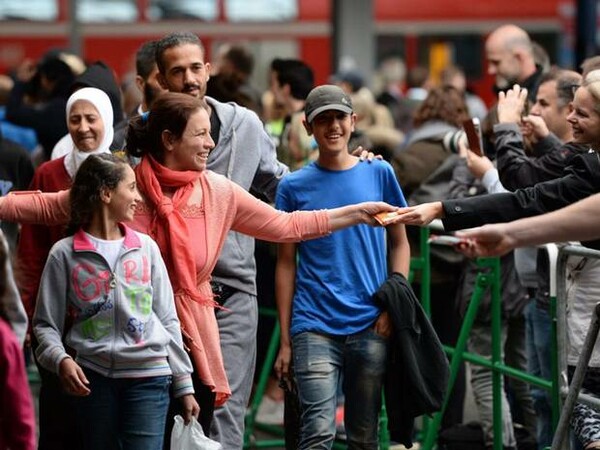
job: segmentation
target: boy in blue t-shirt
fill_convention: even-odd
[[[335,436],[336,396],[340,379],[345,397],[345,424],[349,448],[378,449],[378,417],[387,356],[387,339],[391,333],[391,323],[388,314],[374,304],[372,296],[392,271],[408,276],[410,251],[403,224],[392,224],[385,229],[359,225],[311,241],[279,245],[276,275],[276,294],[281,326],[281,347],[275,366],[280,377],[288,377],[291,357],[303,413],[299,449],[331,449]],[[306,99],[304,124],[309,134],[315,137],[319,150],[318,160],[285,177],[279,184],[276,202],[277,209],[288,211],[333,208],[365,201],[384,201],[399,207],[407,205],[390,164],[377,160],[367,165],[348,153],[348,142],[356,120],[350,98],[338,86],[324,85],[313,89]],[[386,247],[386,230],[390,248]]]

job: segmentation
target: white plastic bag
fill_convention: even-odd
[[[212,440],[205,436],[201,426],[195,418],[186,426],[183,419],[179,414],[174,417],[175,423],[172,431],[171,440],[171,450],[222,450],[221,444]]]

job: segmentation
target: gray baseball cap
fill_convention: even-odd
[[[349,96],[339,87],[335,85],[322,85],[311,90],[306,99],[304,110],[307,122],[311,123],[314,118],[320,113],[329,110],[337,110],[349,114],[353,113],[352,102]]]

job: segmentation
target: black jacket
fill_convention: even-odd
[[[478,226],[488,223],[508,222],[516,219],[538,215],[559,209],[596,193],[600,192],[600,155],[594,151],[573,157],[571,166],[566,169],[563,177],[541,183],[531,187],[506,193],[484,195],[466,199],[446,200],[442,202],[445,217],[443,221],[446,232]],[[583,245],[593,248],[600,248],[600,241],[589,241]]]
[[[426,414],[430,414],[440,409],[446,392],[449,375],[449,365],[441,344],[430,322],[406,279],[401,274],[393,273],[374,295],[374,301],[389,313],[394,326],[394,334],[390,343],[385,385],[385,400],[388,418],[388,427],[392,440],[402,443],[409,449],[412,445],[412,435],[414,418]]]
[[[516,124],[498,124],[494,126],[497,163],[500,179],[505,188],[512,191],[516,189],[532,186],[538,183],[543,182],[563,176],[565,168],[569,166],[576,155],[586,153],[590,147],[581,144],[569,143],[563,144],[556,136],[551,135],[535,145],[533,158],[525,154],[523,137],[519,128]]]

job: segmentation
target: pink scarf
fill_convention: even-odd
[[[192,237],[189,232],[186,222],[179,209],[187,203],[201,172],[193,171],[180,171],[172,170],[160,164],[151,155],[143,158],[140,164],[136,167],[137,183],[149,202],[156,210],[156,214],[151,223],[149,234],[155,239],[161,250],[169,273],[172,286],[175,294],[183,294],[196,301],[214,306],[212,299],[203,298],[197,290],[196,269],[195,259],[188,244]],[[177,189],[172,198],[165,196],[162,190],[162,186]]]
[[[195,171],[174,171],[160,164],[150,156],[146,156],[135,169],[138,185],[150,205],[157,211],[149,226],[148,232],[156,241],[163,255],[175,296],[175,304],[185,342],[193,360],[198,378],[215,393],[215,405],[222,405],[231,394],[223,364],[219,340],[219,332],[214,311],[216,305],[211,294],[201,294],[198,289],[197,270],[194,256],[188,244],[192,239],[186,221],[178,209],[186,205],[202,173]],[[162,186],[177,189],[172,199],[163,194]]]

